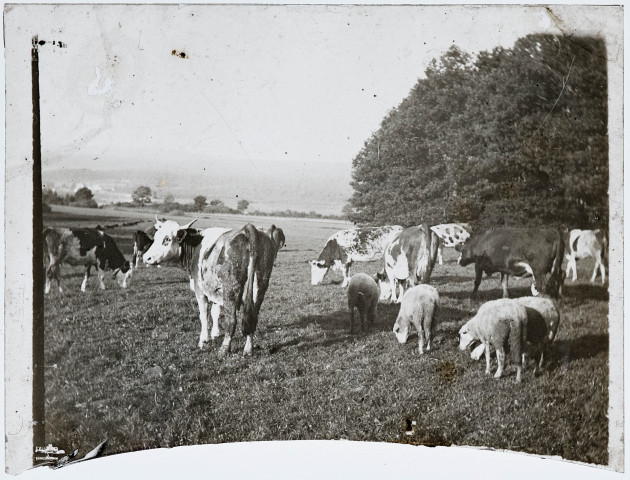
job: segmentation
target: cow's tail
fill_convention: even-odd
[[[421,253],[422,256],[417,264],[416,271],[416,278],[421,283],[429,283],[433,267],[435,263],[435,259],[437,258],[437,235],[430,229],[428,225],[424,225],[422,226],[424,233],[424,247]],[[435,236],[435,244],[433,241]]]
[[[257,322],[257,314],[254,297],[254,288],[256,269],[256,265],[259,256],[257,238],[257,230],[253,224],[248,224],[243,227],[243,232],[248,239],[249,251],[249,255],[247,271],[247,278],[245,288],[245,293],[243,296],[243,334],[248,335],[253,334],[256,328]]]
[[[602,251],[601,253],[602,261],[607,268],[608,266],[608,245],[607,238],[605,234],[602,234]]]

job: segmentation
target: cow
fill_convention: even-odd
[[[213,324],[210,339],[219,337],[218,319],[222,308],[228,325],[218,355],[223,356],[229,352],[237,321],[237,312],[243,307],[241,326],[246,340],[243,355],[252,355],[253,337],[257,326],[258,316],[268,285],[274,262],[284,236],[283,232],[273,225],[266,233],[249,224],[239,229],[211,228],[200,231],[189,228],[194,221],[182,226],[173,221],[161,222],[157,220],[153,246],[143,255],[143,261],[150,265],[179,260],[189,276],[191,290],[195,293],[200,313],[201,329],[198,346],[202,349],[208,341],[208,316],[212,317]]]
[[[439,240],[436,234],[429,229],[427,224],[405,228],[386,248],[383,256],[384,260],[384,266],[382,271],[376,274],[376,279],[379,284],[381,294],[379,299],[381,302],[400,303],[406,289],[421,283],[428,283],[435,264]]]
[[[533,282],[531,287],[532,295],[537,296],[539,291],[557,298],[561,293],[563,277],[561,273],[561,267],[564,255],[564,241],[560,232],[554,229],[534,228],[493,228],[477,236],[472,236],[462,244],[455,247],[460,253],[458,264],[464,267],[474,262],[476,275],[474,283],[474,287],[471,297],[475,297],[484,272],[489,275],[500,271],[504,299],[508,297],[507,287],[509,275],[520,276],[533,276]],[[549,279],[545,276],[550,273]]]
[[[340,231],[331,236],[327,241],[317,260],[310,261],[311,267],[311,285],[319,285],[326,274],[331,269],[342,271],[343,281],[340,287],[346,287],[350,281],[349,272],[350,267],[354,261],[365,262],[381,259],[386,246],[404,229],[400,226],[385,226],[381,227],[369,227],[352,229]]]
[[[43,232],[43,244],[45,254],[48,258],[48,266],[46,270],[45,292],[47,295],[50,291],[52,279],[56,279],[59,292],[62,293],[60,266],[65,263],[72,265],[84,265],[86,268],[83,281],[81,285],[81,291],[85,293],[91,268],[96,266],[98,274],[100,288],[105,290],[104,277],[106,269],[111,269],[120,286],[124,288],[128,286],[132,272],[129,262],[123,256],[113,239],[101,230],[84,228],[46,228]]]
[[[490,346],[495,347],[498,367],[494,377],[500,378],[503,372],[506,356],[505,352],[508,347],[512,362],[516,364],[517,368],[516,382],[520,382],[523,363],[522,354],[526,346],[527,328],[527,314],[525,307],[511,299],[506,298],[487,302],[480,307],[476,315],[459,329],[459,350],[465,350],[477,340],[483,342],[486,359],[486,374],[490,374]]]
[[[133,235],[133,253],[131,267],[137,269],[143,254],[149,249],[153,242],[153,239],[143,231],[137,230]]]
[[[471,235],[471,228],[469,224],[463,223],[451,223],[447,224],[443,224],[432,226],[431,229],[439,238],[439,244],[437,254],[439,265],[443,265],[443,247],[451,247],[453,248],[460,244],[464,243]]]
[[[568,278],[572,269],[573,271],[572,281],[577,281],[577,271],[576,260],[592,257],[595,259],[595,266],[590,281],[593,284],[596,278],[598,269],[600,270],[603,285],[605,282],[606,270],[603,262],[607,259],[607,239],[601,230],[583,230],[575,229],[570,231],[568,244],[569,252],[566,256],[567,260],[566,277]]]

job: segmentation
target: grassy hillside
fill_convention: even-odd
[[[197,305],[184,272],[177,267],[140,268],[124,291],[107,275],[107,291],[98,291],[95,277],[84,294],[79,291],[83,270],[69,266],[62,270],[66,291],[60,296],[55,288],[45,299],[46,343],[46,402],[47,442],[69,451],[80,446],[83,450],[108,438],[107,454],[150,448],[205,443],[270,440],[342,439],[440,445],[471,445],[507,449],[601,464],[607,463],[608,417],[608,294],[605,287],[586,284],[591,262],[578,263],[580,281],[567,283],[559,333],[550,359],[542,375],[534,378],[530,364],[520,385],[515,383],[513,369],[500,381],[484,374],[484,365],[457,349],[457,330],[487,300],[501,296],[498,277],[483,280],[478,301],[470,301],[474,270],[457,266],[454,251],[446,249],[444,266],[436,266],[431,282],[440,292],[443,307],[437,328],[436,347],[422,357],[417,354],[417,337],[413,334],[406,345],[399,345],[391,331],[399,307],[381,304],[375,326],[367,331],[350,335],[345,293],[334,274],[318,287],[311,287],[308,260],[315,258],[329,235],[347,223],[285,219],[276,223],[285,230],[288,245],[280,251],[260,317],[254,356],[246,359],[241,354],[244,342],[239,332],[233,343],[233,353],[221,361],[216,356],[220,340],[202,351],[197,348],[199,325]],[[117,212],[98,212],[109,217],[78,216],[75,211],[45,217],[45,225],[74,225],[119,224],[109,231],[129,259],[131,252],[131,231],[151,225],[149,219],[121,217]],[[225,216],[201,220],[199,226],[243,225],[246,218]],[[528,295],[529,280],[510,280],[511,296]],[[376,272],[379,263],[353,265],[352,272]],[[267,226],[271,220],[262,218],[258,225]]]

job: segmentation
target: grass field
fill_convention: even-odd
[[[83,269],[66,267],[62,270],[65,291],[61,296],[54,287],[45,300],[46,344],[46,441],[67,451],[77,448],[85,451],[108,438],[107,454],[143,449],[205,443],[269,440],[336,439],[410,443],[428,445],[472,445],[514,450],[600,464],[607,464],[608,418],[608,289],[587,284],[592,262],[578,263],[579,281],[565,283],[561,323],[552,354],[542,375],[534,378],[530,364],[520,385],[515,383],[513,368],[503,380],[484,375],[484,361],[475,362],[457,348],[457,332],[484,301],[502,296],[498,276],[482,281],[479,299],[470,301],[475,267],[462,268],[455,263],[455,252],[446,248],[444,266],[436,265],[431,281],[441,294],[442,308],[434,349],[419,357],[415,334],[406,345],[399,345],[391,331],[399,307],[380,304],[376,324],[368,331],[350,335],[345,293],[339,286],[340,276],[327,277],[321,286],[311,287],[309,259],[314,259],[331,233],[348,226],[342,222],[226,216],[203,217],[196,226],[240,226],[249,220],[262,227],[274,222],[284,230],[288,242],[278,255],[260,317],[253,357],[242,357],[243,338],[235,337],[231,355],[221,361],[216,354],[221,338],[202,351],[197,348],[199,325],[197,305],[183,270],[174,267],[140,268],[125,291],[108,274],[105,291],[100,291],[93,277],[85,294],[80,292]],[[131,233],[152,225],[151,216],[137,213],[67,209],[44,216],[45,226],[75,226],[118,225],[108,230],[128,259],[131,255]],[[510,280],[510,296],[529,295],[530,280]],[[381,264],[356,264],[350,272],[375,272]]]

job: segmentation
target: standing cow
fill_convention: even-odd
[[[60,266],[64,263],[72,265],[84,265],[86,268],[83,281],[81,285],[81,291],[85,293],[92,266],[97,268],[100,289],[105,289],[104,278],[106,269],[111,269],[120,286],[127,287],[132,272],[129,262],[125,259],[112,238],[101,230],[82,228],[46,228],[43,233],[44,252],[48,256],[49,264],[46,271],[45,294],[49,293],[52,279],[56,278],[59,292],[62,292]]]
[[[504,298],[508,297],[507,285],[509,275],[520,276],[533,275],[533,281],[531,288],[534,297],[540,291],[554,297],[561,295],[562,279],[561,267],[564,254],[564,240],[559,231],[552,229],[520,228],[493,228],[477,236],[472,236],[463,244],[455,248],[461,253],[457,263],[463,267],[474,262],[476,275],[472,297],[476,295],[483,273],[490,275],[496,272],[500,272]],[[545,276],[550,273],[549,279]]]
[[[133,253],[131,267],[137,269],[143,254],[149,249],[153,242],[153,239],[143,231],[137,230],[133,235]]]
[[[572,269],[573,271],[572,281],[577,281],[577,271],[576,260],[579,260],[591,257],[595,258],[595,266],[590,281],[593,284],[596,278],[598,269],[600,270],[603,285],[605,282],[606,271],[603,263],[607,257],[607,241],[605,236],[601,230],[583,230],[575,229],[570,231],[568,244],[569,252],[566,256],[568,261],[566,271],[566,277],[568,278]]]
[[[257,326],[258,316],[269,282],[270,276],[277,253],[282,244],[278,243],[285,235],[273,225],[266,233],[249,224],[240,229],[230,230],[219,228],[211,228],[198,232],[190,227],[193,221],[183,227],[172,221],[158,222],[153,246],[143,255],[144,262],[151,265],[178,259],[189,275],[190,285],[196,296],[200,312],[201,330],[199,341],[200,349],[208,340],[208,316],[212,317],[213,322],[211,339],[219,336],[218,320],[222,306],[228,326],[218,355],[224,355],[229,351],[237,320],[237,312],[242,308],[242,331],[246,341],[243,353],[251,356],[253,347],[253,336]]]
[[[440,239],[437,253],[439,265],[443,265],[443,247],[448,247],[453,248],[465,242],[471,235],[471,228],[469,224],[463,223],[451,223],[447,224],[443,224],[432,226],[431,229]]]
[[[428,283],[435,264],[439,240],[436,234],[426,224],[405,228],[386,248],[384,254],[384,269],[376,275],[380,290],[380,301],[400,302],[406,289],[422,283]]]
[[[342,271],[343,277],[342,287],[346,287],[349,282],[349,269],[353,262],[366,262],[381,259],[387,245],[404,229],[400,226],[385,226],[381,227],[367,227],[340,231],[331,236],[326,243],[317,260],[311,260],[311,285],[319,285],[326,274],[331,269]]]

